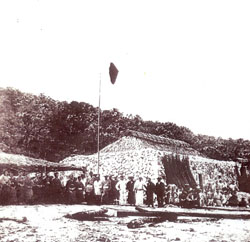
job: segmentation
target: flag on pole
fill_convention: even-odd
[[[118,73],[119,72],[115,65],[112,63],[110,63],[109,71],[111,82],[113,85],[115,83]]]

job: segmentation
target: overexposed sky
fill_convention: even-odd
[[[250,1],[200,1],[163,1],[151,0],[115,1],[53,0],[1,0],[0,5],[0,87],[12,87],[35,94],[43,93],[57,100],[82,101],[98,106],[98,87],[101,72],[102,88],[101,109],[116,108],[126,114],[138,114],[145,120],[172,122],[189,128],[195,133],[211,135],[218,137],[250,139],[250,115],[249,108],[250,98],[248,84],[250,80]],[[108,71],[110,61],[114,63],[120,71],[115,86],[110,83]]]

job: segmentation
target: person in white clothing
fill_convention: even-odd
[[[121,176],[120,179],[116,185],[116,188],[119,192],[119,205],[125,205],[126,203],[127,198],[126,194],[127,196],[126,189],[126,183],[128,183],[124,180],[124,176]]]
[[[139,176],[139,180],[136,181],[134,185],[135,196],[136,204],[137,206],[142,205],[143,205],[144,192],[143,188],[144,190],[144,183],[141,176],[140,178]]]
[[[93,186],[94,184],[94,188],[95,202],[98,205],[102,204],[101,203],[102,187],[102,181],[101,183],[100,178],[101,177],[97,176],[96,181],[95,179]]]

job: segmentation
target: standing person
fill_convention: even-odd
[[[24,172],[23,171],[19,172],[19,173],[16,179],[17,185],[16,189],[17,201],[18,204],[23,204],[24,202],[24,183],[25,179]]]
[[[94,181],[95,181],[92,171],[91,173],[90,171],[89,176],[86,181],[85,195],[85,199],[88,205],[89,204],[94,204]]]
[[[67,202],[69,204],[73,204],[75,201],[75,191],[76,193],[75,188],[76,190],[75,184],[75,180],[73,176],[74,175],[70,175],[70,179],[67,182],[66,186]]]
[[[172,184],[169,184],[166,189],[166,199],[165,200],[166,204],[171,204],[171,200],[172,196],[171,198],[172,190]]]
[[[86,197],[86,190],[87,178],[84,172],[81,176],[81,182],[83,185],[83,189],[84,187],[83,192],[83,201],[87,200],[85,199]]]
[[[135,206],[135,195],[134,186],[135,182],[133,178],[133,176],[129,176],[130,181],[129,179],[128,183],[127,181],[126,188],[128,192],[128,200],[127,200],[129,204],[133,206],[134,204]]]
[[[232,207],[237,206],[239,205],[239,203],[237,193],[237,192],[234,191],[229,199],[227,203],[228,206],[234,206]]]
[[[54,173],[55,178],[52,181],[52,199],[53,197],[52,201],[55,203],[60,203],[60,202],[62,199],[62,187],[61,180],[59,178],[59,173],[57,172]]]
[[[221,207],[222,205],[222,196],[220,191],[219,190],[215,190],[213,197],[214,197],[214,206],[218,206]]]
[[[116,185],[116,188],[119,193],[119,205],[125,205],[126,203],[126,181],[124,180],[124,176],[122,175],[121,174],[120,179]]]
[[[75,188],[74,187],[73,198],[73,203],[76,203],[76,188],[78,179],[79,178],[75,177],[73,179],[74,186]]]
[[[81,175],[81,183],[83,184],[84,188],[86,188],[87,180],[86,174],[84,173],[82,174]]]
[[[179,203],[181,207],[186,207],[184,208],[192,207],[192,189],[189,184],[185,184],[179,197],[180,202]]]
[[[214,191],[213,193],[212,188],[208,187],[208,190],[206,194],[206,205],[209,206],[213,206],[213,197]]]
[[[144,201],[143,202],[144,194],[144,183],[142,177],[139,177],[139,180],[136,181],[134,185],[135,197],[136,202],[134,203],[138,206],[143,205]]]
[[[1,198],[0,204],[4,205],[8,205],[8,204],[10,200],[11,195],[10,194],[10,178],[9,174],[7,170],[5,170],[3,174],[0,177],[0,183],[1,189],[0,200]]]
[[[116,199],[117,201],[119,198],[119,193],[116,188],[116,184],[118,183],[117,179],[113,179],[113,178],[112,174],[109,178],[111,186],[111,188],[109,192],[109,202],[110,204],[114,204]]]
[[[119,202],[120,197],[120,193],[117,189],[116,186],[119,181],[118,178],[118,176],[115,176],[114,179],[115,187],[114,192],[115,192],[114,196],[115,202],[116,200],[115,204],[118,204]]]
[[[146,186],[145,185],[146,190],[146,194],[147,198],[146,203],[148,206],[149,208],[150,206],[154,207],[154,199],[155,185],[151,180],[151,178],[148,178],[148,180]]]
[[[102,198],[102,203],[105,204],[109,204],[109,202],[110,198],[109,198],[111,187],[111,181],[109,180],[107,175],[104,176],[105,179],[102,184],[103,189]]]
[[[34,185],[33,186],[33,203],[40,203],[42,200],[42,188],[43,182],[42,175],[36,173],[35,178],[33,180]]]
[[[95,179],[93,186],[94,184],[94,192],[95,198],[95,202],[97,205],[101,205],[102,188],[102,182],[100,181],[100,177],[101,176],[97,175],[96,180]]]
[[[82,179],[80,175],[78,178],[78,179],[75,184],[76,186],[76,201],[77,203],[81,203],[83,202],[83,198],[84,186],[82,182]]]
[[[47,203],[51,203],[52,193],[52,188],[51,179],[47,173],[46,177],[43,182],[43,202],[49,204]]]
[[[237,191],[237,186],[236,182],[232,181],[229,186],[228,188],[229,188],[230,193],[234,193],[232,192]]]
[[[179,196],[178,187],[175,185],[174,184],[172,191],[172,203],[174,204],[178,204],[179,202]]]
[[[29,174],[26,174],[24,182],[24,200],[26,204],[32,204],[33,202],[33,187],[34,183],[33,182],[29,176]]]
[[[244,198],[242,197],[240,202],[239,203],[239,207],[247,207],[248,204],[247,203],[246,198]]]
[[[157,196],[158,207],[163,207],[164,198],[165,190],[165,186],[163,182],[162,183],[160,176],[158,179],[157,177],[157,182],[155,186],[155,192]]]
[[[16,191],[17,183],[15,178],[12,172],[10,172],[10,204],[16,204],[17,202],[17,196]]]
[[[204,199],[205,201],[204,196],[200,187],[198,186],[193,190],[192,197],[192,202],[193,206],[199,207],[203,207],[205,203],[204,201]]]
[[[10,179],[9,173],[6,169],[0,177],[0,180],[1,184],[8,184],[8,183]]]
[[[177,190],[177,186],[174,184],[170,184],[167,186],[166,193],[166,203],[169,204],[174,204],[178,203],[178,194],[176,190]]]

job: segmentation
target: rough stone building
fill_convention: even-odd
[[[193,177],[198,185],[202,179],[202,183],[216,183],[220,180],[225,183],[229,183],[236,182],[235,169],[234,170],[235,162],[213,160],[205,157],[197,151],[191,148],[188,143],[163,137],[134,131],[128,131],[125,136],[101,150],[100,155],[99,169],[100,175],[114,175],[116,176],[123,175],[127,177],[132,174],[135,178],[141,176],[145,178],[150,176],[154,181],[159,176],[166,177],[162,162],[162,159],[165,155],[176,154],[182,157],[188,157],[189,163],[189,168]],[[97,174],[97,154],[89,155],[88,156],[80,155],[67,158],[60,162],[62,163],[70,165],[86,166],[88,171],[91,171]],[[170,166],[173,171],[166,172],[168,176],[173,176],[172,179],[173,183],[177,177],[175,170],[175,168]]]

